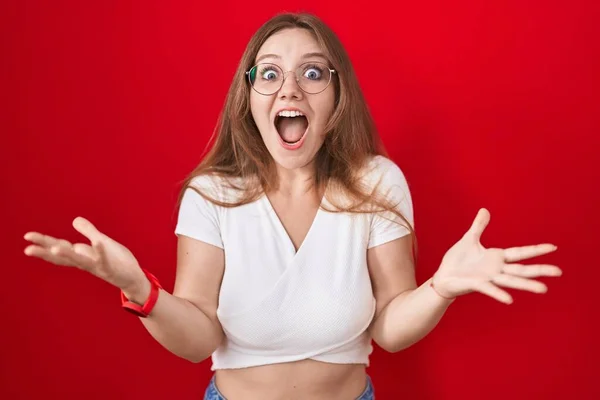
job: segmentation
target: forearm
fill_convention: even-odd
[[[382,311],[374,322],[371,331],[372,336],[379,346],[390,352],[396,352],[409,347],[420,340],[433,330],[440,320],[453,300],[448,300],[441,297],[429,286],[430,279],[415,289],[402,293],[393,299]]]
[[[163,347],[178,356],[193,362],[199,362],[209,357],[222,341],[223,333],[215,315],[211,316],[200,308],[189,301],[171,294],[164,290],[160,290],[157,302],[148,317],[140,319],[147,330]],[[144,282],[140,288],[124,294],[132,301],[142,305],[151,290],[149,282]]]

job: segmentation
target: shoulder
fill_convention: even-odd
[[[361,172],[361,179],[365,185],[369,187],[372,190],[378,187],[385,190],[390,190],[394,187],[404,190],[408,190],[408,181],[403,171],[397,163],[387,157],[380,155],[375,155],[368,160]]]
[[[384,172],[391,170],[400,170],[398,164],[389,158],[382,155],[374,155],[367,161],[366,165],[366,169],[371,171],[375,171]]]
[[[388,158],[381,156],[375,156],[367,163],[365,177],[365,181],[368,186],[369,193],[377,200],[377,206],[385,204],[387,209],[390,207],[401,213],[404,218],[400,225],[404,225],[404,222],[409,222],[414,228],[414,217],[413,200],[409,183],[404,173],[398,164]],[[393,215],[387,214],[392,220],[398,221],[397,214]],[[386,222],[378,227],[387,227]]]
[[[187,186],[188,188],[203,191],[208,191],[214,194],[218,193],[221,189],[223,185],[225,178],[212,174],[202,174],[194,177],[190,180]]]
[[[246,188],[248,183],[242,178],[236,177],[227,177],[220,175],[207,173],[193,177],[188,184],[186,190],[195,192],[203,197],[220,202],[234,202],[238,200]]]

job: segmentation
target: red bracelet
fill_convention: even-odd
[[[162,287],[159,282],[157,278],[146,270],[142,269],[144,273],[149,280],[151,284],[151,288],[150,293],[145,303],[141,306],[128,300],[122,290],[121,293],[121,300],[122,306],[125,310],[130,312],[140,317],[145,318],[150,314],[156,303],[158,298],[159,291]]]
[[[450,300],[454,300],[455,298],[456,297],[452,297],[452,298],[441,295],[436,289],[433,283],[433,279],[431,279],[430,282],[429,286],[434,290],[437,295],[445,299]]]

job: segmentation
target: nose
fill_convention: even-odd
[[[302,91],[299,86],[296,77],[295,72],[291,71],[285,73],[283,78],[284,80],[279,92],[279,97],[282,99],[291,99],[298,100],[302,98]]]

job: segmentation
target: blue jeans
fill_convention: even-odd
[[[227,400],[219,391],[215,383],[215,378],[213,375],[205,392],[204,400]],[[375,400],[374,388],[371,380],[369,376],[367,376],[367,385],[364,391],[356,400]]]

